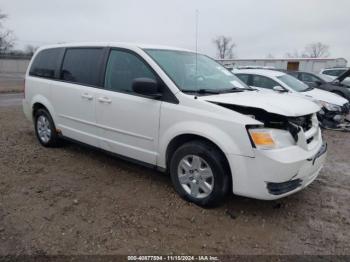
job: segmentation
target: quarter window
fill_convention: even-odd
[[[56,78],[56,73],[55,73],[58,67],[60,57],[62,49],[60,48],[55,48],[53,49],[46,49],[38,53],[35,58],[33,62],[30,70],[29,75],[53,79]]]
[[[143,60],[134,54],[128,52],[117,50],[112,50],[110,54],[107,66],[105,78],[105,88],[109,90],[122,92],[133,93],[132,84],[135,78],[149,78],[157,81],[156,77],[149,67]]]
[[[278,83],[271,79],[263,76],[257,75],[253,75],[252,78],[252,86],[264,88],[269,89],[273,89],[273,87],[277,86],[281,86]]]
[[[61,72],[61,79],[70,82],[88,85],[93,86],[97,86],[99,82],[99,77],[100,61],[102,56],[103,48],[73,48],[67,50],[64,59]]]

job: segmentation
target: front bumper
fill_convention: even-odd
[[[314,149],[309,151],[301,148],[298,146],[294,146],[287,148],[275,150],[255,150],[255,158],[233,155],[229,155],[229,161],[232,171],[233,189],[233,194],[250,197],[263,200],[272,200],[281,198],[294,193],[306,187],[315,180],[323,166],[327,152],[327,145],[322,143],[321,137],[319,143]]]

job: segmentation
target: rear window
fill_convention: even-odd
[[[52,79],[56,78],[56,71],[59,65],[59,61],[62,49],[60,48],[56,48],[54,49],[47,49],[40,52],[36,55],[30,69],[29,75],[47,78],[52,78]]]
[[[88,85],[93,86],[97,86],[99,82],[99,68],[103,50],[102,48],[72,48],[67,50],[65,54],[61,72],[61,79],[70,82]]]

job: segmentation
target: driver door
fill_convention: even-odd
[[[135,53],[122,49],[112,49],[110,52],[106,69],[104,85],[104,89],[100,89],[96,91],[96,119],[100,134],[100,147],[106,150],[147,163],[156,164],[157,156],[158,133],[161,103],[161,101],[136,94],[132,89],[132,83],[135,78],[149,78],[157,80],[155,73],[143,59]]]

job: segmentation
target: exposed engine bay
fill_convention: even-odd
[[[293,138],[297,141],[297,135],[299,131],[299,128],[303,128],[304,132],[310,129],[312,125],[312,114],[304,116],[296,117],[287,117],[282,115],[271,113],[259,108],[249,107],[220,103],[215,103],[224,107],[252,117],[264,123],[264,126],[267,127],[280,129],[287,130],[292,134]],[[348,103],[343,106],[341,111],[330,111],[323,107],[317,114],[317,116],[321,128],[334,130],[345,131],[350,131],[350,104]]]
[[[248,115],[257,120],[263,123],[265,127],[280,129],[286,130],[290,132],[296,143],[298,140],[298,134],[301,128],[305,131],[309,130],[312,126],[312,114],[307,115],[298,117],[289,117],[277,114],[271,113],[259,108],[249,107],[228,104],[216,103],[219,105],[243,114]]]
[[[328,110],[324,107],[322,107],[320,111],[317,114],[320,124],[321,127],[327,129],[343,131],[350,131],[350,103],[346,103],[346,104],[342,106],[340,111],[332,111]]]

